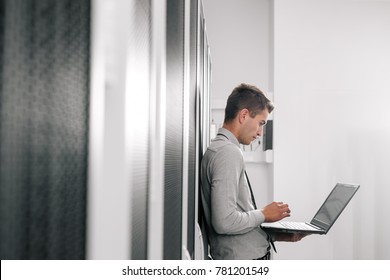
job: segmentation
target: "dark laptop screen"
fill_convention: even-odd
[[[346,206],[349,202],[359,187],[358,185],[352,185],[342,184],[338,183],[334,188],[318,211],[312,220],[311,223],[318,226],[322,228],[327,232],[336,220]]]

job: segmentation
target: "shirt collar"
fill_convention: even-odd
[[[228,140],[234,144],[238,147],[240,147],[239,143],[237,139],[229,130],[222,127],[218,131],[217,137],[221,137]]]

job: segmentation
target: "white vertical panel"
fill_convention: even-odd
[[[127,105],[126,101],[127,65],[127,59],[129,44],[127,39],[131,20],[128,16],[133,8],[133,2],[123,0],[119,1],[107,0],[103,1],[92,1],[92,22],[91,29],[92,36],[91,47],[91,87],[89,163],[87,226],[87,259],[129,259],[131,246],[130,218],[131,192],[130,186],[129,157],[128,146],[126,142],[126,132],[129,128],[126,119]]]
[[[166,1],[162,0],[152,0],[152,26],[151,75],[150,117],[150,137],[151,141],[150,152],[150,173],[148,227],[148,259],[152,259],[156,260],[163,259],[163,238],[164,216],[164,177],[165,143],[166,119],[166,50]]]

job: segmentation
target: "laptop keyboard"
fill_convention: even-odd
[[[305,223],[300,222],[296,222],[280,221],[279,223],[283,225],[286,228],[294,229],[299,230],[315,230],[315,228]]]

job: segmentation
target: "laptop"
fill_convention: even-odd
[[[301,222],[283,221],[268,223],[262,223],[261,227],[266,231],[277,232],[297,233],[312,234],[326,234],[330,229],[345,208],[356,192],[359,189],[360,185],[337,183],[315,215],[314,216],[310,223]]]

